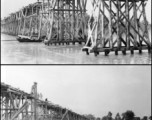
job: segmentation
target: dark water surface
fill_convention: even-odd
[[[142,55],[141,53],[140,55],[138,51],[135,51],[135,54],[133,55],[132,56],[128,50],[127,55],[124,55],[120,52],[118,56],[115,56],[114,52],[110,53],[108,57],[104,56],[104,53],[100,53],[100,55],[96,57],[95,58],[94,54],[89,54],[91,55],[87,56],[86,53],[81,51],[81,47],[82,49],[83,45],[69,45],[53,46],[55,45],[49,46],[45,46],[44,43],[19,43],[16,39],[15,37],[3,34],[1,34],[1,64],[151,64],[151,54],[148,54],[147,50],[143,51]]]

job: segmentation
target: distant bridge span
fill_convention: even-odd
[[[6,84],[2,83],[1,84],[1,120],[90,120],[83,115],[81,115],[76,113],[71,110],[64,108],[58,105],[56,105],[46,100],[42,100],[42,94],[38,94],[37,91],[37,83],[34,83],[34,86],[33,84],[31,92],[30,94],[18,89]]]

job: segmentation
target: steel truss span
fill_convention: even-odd
[[[150,54],[151,48],[151,44],[148,31],[148,23],[147,21],[145,8],[148,0],[98,0],[92,0],[92,11],[93,11],[89,20],[88,27],[89,27],[88,34],[88,38],[86,44],[83,48],[82,50],[86,52],[87,56],[90,53],[94,53],[96,57],[101,52],[105,52],[105,55],[107,55],[111,52],[114,51],[117,56],[120,50],[125,56],[126,52],[126,51],[130,51],[132,55],[134,52],[134,50],[139,50],[140,53],[142,53],[142,50],[147,49]]]
[[[31,89],[31,93],[30,94],[18,89],[6,84],[2,83],[1,84],[1,120],[90,120],[83,115],[81,115],[76,113],[71,110],[64,108],[58,105],[56,105],[50,102],[46,99],[45,101],[43,100],[42,99],[42,94],[38,93],[37,90],[37,83],[34,83],[34,84]]]

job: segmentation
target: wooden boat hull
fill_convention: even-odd
[[[20,37],[15,38],[20,42],[42,42],[42,40],[37,40],[28,38]]]
[[[16,39],[20,42],[43,42],[40,40],[35,40],[25,39],[21,38],[23,39],[19,38],[21,39]]]

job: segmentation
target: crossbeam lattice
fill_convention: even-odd
[[[52,104],[54,103],[47,101],[49,100],[42,100],[42,94],[39,94],[37,90],[37,83],[36,83],[32,86],[31,93],[29,94],[25,92],[13,87],[3,83],[1,83],[1,100],[0,98],[1,106],[1,120],[90,120],[84,116],[76,113],[71,110],[64,108],[58,105]]]
[[[76,41],[81,43],[82,41],[85,42],[85,39],[87,35],[86,13],[86,10],[87,0],[41,0],[42,2],[42,11],[40,15],[42,20],[44,24],[41,27],[42,32],[45,27],[47,32],[45,32],[46,36],[45,43],[49,45],[49,44],[56,43],[62,44],[66,43],[69,44],[69,42],[75,43]]]
[[[82,50],[87,52],[87,56],[88,54],[93,52],[96,56],[101,52],[105,52],[105,55],[108,55],[111,51],[115,51],[115,54],[118,55],[118,51],[122,51],[125,55],[127,50],[130,50],[133,55],[134,50],[139,50],[141,54],[143,49],[148,49],[149,53],[151,48],[151,43],[149,37],[148,28],[148,24],[145,11],[146,1],[147,0],[137,0],[139,1],[131,0],[107,0],[109,1],[103,0],[92,0],[92,8],[93,8],[91,16],[89,20],[88,27],[89,25],[88,39],[85,46],[84,46]]]
[[[35,37],[35,39],[39,39],[40,38],[39,33],[39,13],[41,5],[41,3],[40,2],[36,2],[36,3],[28,5],[29,6],[24,7],[18,11],[14,13],[10,14],[11,15],[7,17],[2,20],[1,29],[2,29],[1,32],[12,35],[17,36],[25,36],[31,38],[31,37]]]

